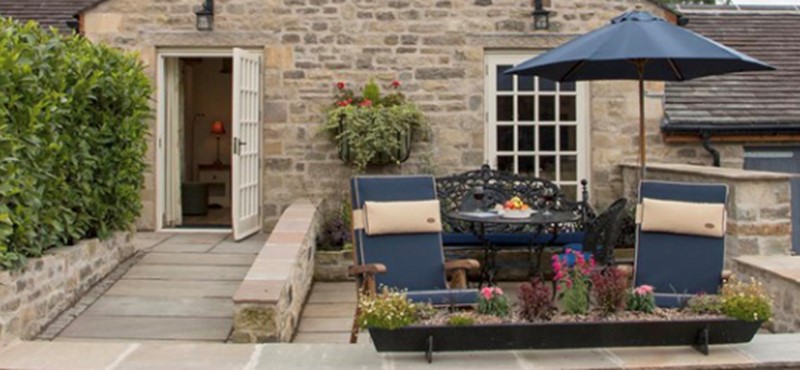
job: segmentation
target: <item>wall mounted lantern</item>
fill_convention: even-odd
[[[532,14],[534,19],[534,30],[545,30],[549,29],[549,16],[551,12],[543,8],[543,0],[534,0],[535,9]]]
[[[197,30],[202,31],[213,31],[214,9],[214,0],[205,0],[199,9],[195,11],[196,17],[196,26]]]

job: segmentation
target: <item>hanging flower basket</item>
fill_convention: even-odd
[[[363,88],[363,95],[357,96],[341,82],[336,85],[338,91],[335,103],[328,113],[326,121],[322,128],[332,139],[337,146],[339,159],[363,172],[368,165],[386,165],[403,163],[409,158],[414,139],[420,136],[425,126],[424,116],[413,103],[407,102],[402,93],[396,92],[381,97],[379,87],[372,81]],[[396,90],[401,84],[395,80],[391,85]]]

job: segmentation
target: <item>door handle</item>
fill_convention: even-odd
[[[234,137],[233,140],[233,150],[234,154],[236,154],[240,155],[241,153],[241,146],[246,145],[246,141],[242,141],[238,138]]]

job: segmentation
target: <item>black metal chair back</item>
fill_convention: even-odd
[[[597,263],[603,265],[610,265],[614,263],[613,251],[614,245],[617,241],[621,225],[621,217],[627,204],[627,199],[621,197],[613,203],[597,217],[589,222],[587,226],[583,244],[583,251],[593,254]]]

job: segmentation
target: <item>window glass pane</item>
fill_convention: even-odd
[[[518,126],[518,133],[518,151],[535,151],[535,126]]]
[[[535,176],[535,156],[519,156],[519,173],[527,175]]]
[[[577,160],[576,156],[560,156],[560,181],[577,181]]]
[[[513,121],[513,113],[514,115],[513,106],[513,96],[497,96],[497,107],[496,105],[497,113],[497,121]]]
[[[575,82],[563,82],[559,84],[560,86],[560,91],[565,91],[563,92],[570,91],[575,91],[576,87]]]
[[[514,170],[514,157],[512,156],[498,156],[497,159],[497,168],[499,171],[506,172],[513,172]]]
[[[560,136],[560,151],[576,151],[576,136],[577,126],[559,126]]]
[[[539,156],[539,177],[553,181],[555,181],[556,169],[556,156]]]
[[[556,89],[556,82],[553,81],[548,79],[539,77],[539,91],[555,91]]]
[[[518,121],[534,121],[534,96],[518,96]]]
[[[513,75],[507,75],[502,72],[512,67],[511,65],[499,65],[496,67],[497,75],[497,91],[513,91]]]
[[[576,110],[576,96],[559,96],[559,110],[560,108],[559,116],[559,120],[566,122],[572,122],[576,121],[577,117]]]
[[[514,126],[497,126],[497,151],[514,151]]]
[[[518,91],[533,91],[534,89],[534,77],[532,76],[517,76],[518,82]]]
[[[539,96],[539,121],[555,121],[555,96]]]
[[[539,151],[555,151],[555,126],[539,126]]]
[[[563,193],[568,200],[576,201],[577,197],[577,186],[575,185],[560,185],[560,187]]]

